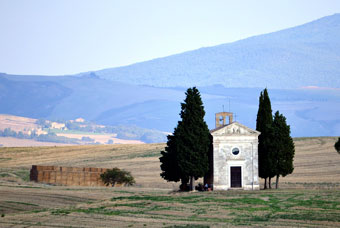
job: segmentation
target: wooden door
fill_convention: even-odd
[[[238,188],[242,187],[241,184],[241,167],[230,167],[231,179],[231,187],[234,188]]]

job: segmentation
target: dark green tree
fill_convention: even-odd
[[[161,155],[162,155],[160,158],[161,166],[160,166],[162,171],[160,175],[164,179],[168,181],[172,181],[177,182],[182,179],[181,178],[181,173],[178,166],[177,149],[177,143],[175,142],[177,137],[177,128],[175,128],[173,135],[168,135],[167,138],[168,138],[167,145],[165,148],[165,151],[161,151]]]
[[[272,154],[270,148],[272,141],[273,134],[271,128],[273,121],[272,113],[271,104],[267,89],[263,89],[265,90],[260,93],[259,102],[259,107],[257,115],[256,130],[261,132],[259,139],[258,153],[259,165],[259,176],[265,179],[264,189],[267,189],[267,178],[269,178],[269,188],[271,188],[271,179],[274,175],[273,176],[272,163]]]
[[[125,186],[129,186],[135,184],[135,181],[133,177],[130,172],[116,168],[112,168],[114,169],[110,169],[100,175],[100,176],[102,180],[106,185],[106,186],[110,185],[113,187],[116,183],[119,184],[124,184]]]
[[[165,180],[178,182],[177,181],[181,180],[182,186],[187,184],[190,180],[190,190],[193,190],[194,180],[204,176],[209,169],[208,156],[209,147],[211,143],[209,130],[204,120],[205,113],[200,94],[196,87],[187,89],[186,98],[182,104],[181,102],[181,121],[179,121],[173,135],[168,137],[167,147],[161,152],[162,156],[160,159],[162,172],[161,175]]]
[[[270,149],[271,153],[274,155],[273,158],[274,162],[273,163],[274,166],[272,170],[276,176],[276,190],[279,185],[279,180],[280,174],[283,178],[287,175],[292,173],[294,169],[293,165],[293,161],[295,153],[295,148],[293,140],[290,135],[290,126],[286,122],[286,118],[281,114],[280,114],[278,110],[275,114],[273,123],[272,128],[273,139]]]
[[[337,152],[340,154],[340,137],[339,137],[337,142],[336,142],[334,146]]]

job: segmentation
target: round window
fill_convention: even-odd
[[[237,148],[233,148],[232,151],[233,156],[234,155],[238,155],[239,153],[239,149]]]

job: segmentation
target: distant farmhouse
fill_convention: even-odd
[[[260,190],[258,171],[258,137],[261,133],[251,129],[237,122],[233,122],[233,114],[228,112],[216,113],[216,128],[210,131],[210,132],[213,137],[213,150],[209,153],[210,167],[209,172],[205,178],[205,183],[212,185],[214,190],[242,189],[249,190]],[[229,119],[229,123],[227,123],[227,116]]]
[[[85,121],[86,120],[80,117],[74,120],[70,120],[71,123],[75,123],[73,122],[80,123],[84,123]]]
[[[64,123],[52,122],[51,123],[51,127],[52,129],[56,129],[67,130],[67,128],[65,124]]]
[[[85,119],[84,119],[80,117],[80,118],[75,119],[75,122],[84,123],[85,121]]]

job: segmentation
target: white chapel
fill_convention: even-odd
[[[261,133],[249,128],[237,122],[233,122],[233,114],[228,112],[216,113],[216,128],[210,131],[213,138],[213,148],[209,155],[210,171],[205,177],[205,182],[215,190],[243,189],[246,190],[260,190],[258,171],[258,137]],[[227,116],[229,119],[229,123],[227,123]]]

